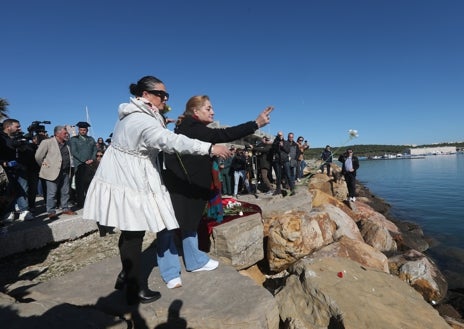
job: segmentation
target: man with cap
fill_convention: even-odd
[[[79,208],[83,208],[86,193],[88,188],[85,183],[85,176],[89,174],[88,171],[89,170],[88,166],[96,160],[96,155],[97,151],[96,142],[93,137],[87,135],[90,124],[86,122],[79,122],[75,125],[78,127],[78,134],[70,138],[70,146],[73,159],[75,174],[76,200]]]

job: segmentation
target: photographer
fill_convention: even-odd
[[[0,162],[7,174],[9,182],[8,190],[12,192],[12,198],[11,202],[7,207],[6,212],[9,213],[7,217],[7,221],[13,221],[15,218],[15,204],[19,209],[19,216],[18,220],[22,221],[35,219],[29,211],[28,196],[28,174],[30,163],[30,159],[34,157],[34,152],[21,130],[21,126],[18,120],[12,119],[7,119],[2,122],[3,130],[0,134]]]
[[[235,154],[232,159],[231,168],[234,174],[234,198],[237,199],[238,195],[238,191],[240,180],[241,179],[248,193],[251,193],[251,188],[246,174],[247,168],[247,163],[244,149],[237,149]]]
[[[269,177],[271,173],[272,167],[272,143],[268,137],[263,137],[261,142],[253,149],[257,157],[258,171],[260,175],[260,179],[264,185],[263,188],[263,192],[270,195],[274,193]]]

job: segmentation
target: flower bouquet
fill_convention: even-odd
[[[222,201],[224,212],[224,216],[234,216],[232,217],[242,216],[245,214],[249,214],[254,213],[261,212],[261,209],[256,205],[248,203],[242,203],[233,198],[223,198]]]

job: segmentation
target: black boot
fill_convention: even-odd
[[[148,289],[141,289],[138,294],[139,299],[140,303],[147,304],[145,303],[150,303],[159,299],[161,296],[160,292],[156,291],[152,291],[147,288]]]
[[[124,270],[122,270],[117,277],[117,279],[114,288],[117,290],[122,290],[124,287],[126,283],[126,276]]]
[[[156,291],[152,291],[147,288],[140,289],[138,284],[129,281],[126,285],[126,300],[129,305],[135,305],[139,303],[145,304],[153,302],[159,299],[161,296],[160,292]]]

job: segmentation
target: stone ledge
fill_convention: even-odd
[[[244,216],[214,227],[211,238],[211,249],[210,251],[213,256],[220,257],[228,262],[238,270],[250,267],[264,258],[263,240],[264,238],[262,217],[258,212],[250,215]]]
[[[96,222],[82,219],[80,214],[73,216],[64,216],[55,220],[51,221],[47,219],[39,217],[32,221],[14,223],[8,226],[8,230],[0,237],[0,258],[23,252],[28,250],[41,248],[52,243],[76,239],[90,233],[98,230]]]

